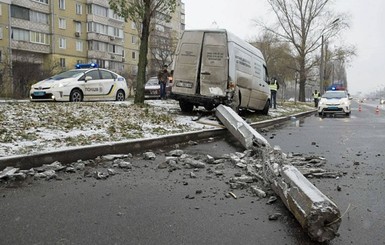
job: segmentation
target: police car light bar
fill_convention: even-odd
[[[96,68],[99,66],[95,63],[91,63],[87,64],[76,64],[75,68],[77,69],[86,68]]]

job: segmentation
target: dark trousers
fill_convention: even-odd
[[[276,109],[276,97],[277,91],[273,90],[271,90],[271,98],[270,107],[271,109],[273,105],[274,109]]]
[[[314,102],[316,109],[318,106],[319,99],[318,98],[314,98]]]
[[[163,99],[167,98],[166,97],[166,83],[160,82],[160,97]]]

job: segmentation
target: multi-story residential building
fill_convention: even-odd
[[[104,0],[0,0],[0,70],[1,74],[0,81],[0,91],[10,91],[6,94],[17,92],[16,96],[25,96],[29,88],[29,84],[43,77],[62,70],[71,69],[78,63],[96,62],[99,66],[113,70],[132,79],[136,74],[139,55],[139,42],[138,33],[133,22],[125,22],[123,18],[115,14],[109,7],[108,1]],[[178,30],[180,31],[181,17],[171,22],[179,22]]]

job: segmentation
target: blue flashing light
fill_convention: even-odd
[[[95,63],[91,63],[87,64],[76,64],[75,68],[77,69],[86,68],[96,68],[99,66]]]

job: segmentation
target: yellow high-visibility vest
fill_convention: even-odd
[[[316,99],[317,98],[319,98],[319,93],[317,92],[318,93],[313,93],[313,97]]]
[[[278,89],[277,82],[275,82],[277,81],[273,82],[269,84],[270,90],[277,91]]]

